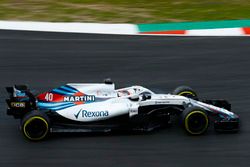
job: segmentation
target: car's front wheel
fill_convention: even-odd
[[[209,124],[209,119],[207,113],[202,109],[198,107],[189,107],[184,110],[182,114],[182,120],[183,126],[187,133],[191,134],[192,135],[199,135],[203,134],[207,131]]]
[[[33,141],[37,141],[45,139],[48,136],[50,127],[49,119],[48,119],[47,115],[44,114],[39,112],[40,111],[33,111],[31,112],[26,114],[22,120],[21,121],[21,129],[24,136],[28,139]]]
[[[198,98],[197,94],[191,87],[187,86],[180,86],[176,88],[172,93],[174,95],[178,95],[190,98],[195,99],[197,100]]]

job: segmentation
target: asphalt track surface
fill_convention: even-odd
[[[6,31],[0,31],[0,99],[0,167],[7,167],[16,166],[37,167],[68,166],[72,167],[83,166],[122,167],[129,166],[133,167],[186,166],[225,166],[229,167],[242,166],[250,166],[250,86],[250,38],[244,37],[166,37],[103,35],[73,34]],[[186,135],[178,124],[174,124],[169,128],[147,134],[132,134],[128,133],[110,134],[56,135],[43,142],[31,142],[24,140],[18,128],[19,121],[6,115],[6,106],[4,101],[7,96],[3,86],[24,83],[30,85],[30,88],[40,92],[70,82],[101,82],[106,77],[111,77],[116,84],[116,88],[133,85],[142,85],[158,92],[169,92],[179,85],[189,85],[198,91],[201,98],[227,98],[232,104],[233,110],[241,117],[242,125],[241,132],[234,134],[216,134],[211,127],[206,135],[193,137]]]

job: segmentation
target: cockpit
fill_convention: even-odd
[[[143,87],[139,86],[131,86],[133,87],[124,88],[116,90],[117,92],[118,97],[136,97],[134,96],[141,97],[143,101],[144,98],[145,99],[149,99],[149,96],[151,99],[152,94],[154,94],[153,92]]]

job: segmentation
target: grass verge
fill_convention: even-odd
[[[246,19],[250,19],[250,0],[207,0],[203,1],[199,0],[158,0],[154,1],[150,0],[78,0],[55,0],[57,1],[49,0],[0,0],[0,20],[19,20],[65,22],[91,22],[124,23],[145,23],[168,22],[200,21],[223,20]]]

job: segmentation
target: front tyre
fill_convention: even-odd
[[[197,94],[191,87],[185,86],[180,86],[176,88],[172,93],[173,95],[177,95],[186,97],[191,98],[197,100],[198,98]]]
[[[44,114],[38,111],[33,111],[31,112],[26,114],[22,120],[21,121],[21,129],[24,136],[28,139],[33,141],[37,141],[45,139],[48,136],[50,127],[49,119],[48,119],[47,115]]]
[[[184,128],[188,134],[195,135],[200,135],[204,134],[207,130],[209,125],[209,119],[207,113],[202,109],[198,107],[189,107],[184,110],[182,114],[182,121]]]

